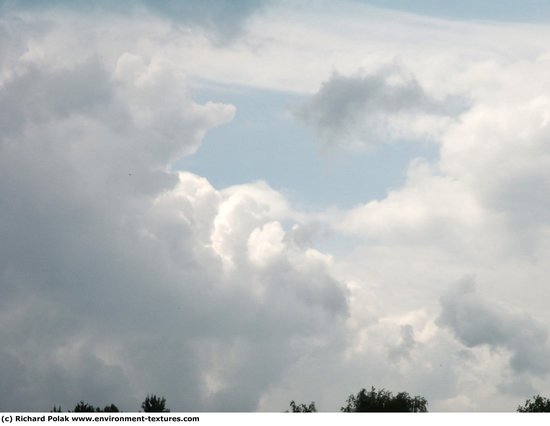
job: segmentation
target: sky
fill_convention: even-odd
[[[550,49],[550,3],[544,0],[465,2],[377,0],[152,1],[90,2],[0,0],[0,411],[48,411],[55,405],[70,410],[80,399],[99,407],[114,403],[123,411],[136,411],[147,394],[164,395],[171,411],[285,411],[290,401],[315,402],[319,411],[339,411],[349,395],[369,386],[426,397],[429,411],[513,411],[534,394],[550,395],[550,314],[547,307],[550,266]]]

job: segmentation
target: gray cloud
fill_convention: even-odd
[[[391,66],[369,75],[363,76],[344,76],[335,74],[321,86],[320,90],[294,113],[297,118],[313,129],[321,141],[327,146],[341,146],[352,145],[367,146],[386,141],[398,139],[412,139],[420,137],[432,137],[433,127],[441,126],[448,117],[454,116],[464,109],[464,103],[457,98],[437,99],[428,94],[416,79],[399,67]],[[432,120],[430,124],[421,123],[426,119]]]
[[[516,226],[520,235],[533,219],[544,223],[544,191],[525,192],[537,179],[501,180],[512,173],[505,158],[533,170],[532,156],[520,157],[531,136],[513,141],[515,133],[539,128],[548,105],[539,103],[533,121],[520,120],[514,105],[529,105],[529,96],[507,100],[506,89],[496,103],[509,114],[497,114],[491,105],[449,127],[464,131],[445,143],[440,166],[453,159],[475,176],[467,182],[462,172],[417,164],[404,191],[396,191],[356,215],[365,218],[373,237],[347,259],[357,241],[320,243],[338,251],[335,260],[312,248],[311,235],[324,232],[308,225],[307,214],[294,212],[281,195],[262,182],[218,190],[196,174],[170,172],[172,161],[197,150],[206,131],[233,118],[233,106],[192,100],[182,74],[225,80],[232,75],[247,83],[254,72],[269,84],[283,75],[270,73],[279,66],[286,77],[272,86],[299,89],[325,72],[331,60],[313,45],[329,52],[340,43],[352,54],[346,60],[360,62],[375,43],[358,50],[335,33],[334,43],[319,43],[316,34],[325,36],[325,20],[313,24],[319,31],[303,46],[294,46],[294,29],[313,30],[310,17],[298,16],[286,33],[288,11],[254,24],[254,48],[245,40],[237,46],[213,46],[202,38],[203,26],[192,17],[168,19],[169,10],[152,12],[140,2],[129,14],[114,15],[92,7],[80,14],[49,2],[48,7],[0,17],[0,280],[0,393],[0,410],[48,410],[54,403],[69,409],[79,398],[98,405],[114,402],[126,410],[135,410],[147,391],[166,395],[172,410],[283,410],[289,399],[318,402],[318,407],[337,410],[345,396],[371,384],[427,396],[433,410],[513,409],[518,403],[507,393],[545,387],[534,375],[545,371],[546,331],[535,320],[459,292],[445,302],[445,324],[455,335],[432,324],[442,281],[462,270],[479,269],[489,280],[502,281],[509,299],[522,292],[521,279],[533,279],[530,293],[518,299],[543,318],[547,252],[540,251],[540,263],[505,262],[490,249],[501,246],[498,227],[503,208],[488,213],[474,202],[485,199],[476,189],[493,182],[496,189],[507,189],[529,203],[490,204],[526,210]],[[380,108],[363,93],[352,103],[361,113],[337,116],[343,127],[325,143],[366,145],[388,139],[433,137],[456,111],[405,72],[377,73],[381,86],[368,89],[379,98]],[[471,67],[461,54],[443,52],[457,62],[461,88],[479,83],[476,73],[504,72],[507,66]],[[491,84],[471,91],[493,93],[507,85],[524,94],[525,71],[535,67],[521,63],[520,79],[487,79]],[[285,62],[306,55],[312,71],[298,73]],[[361,77],[338,102],[345,104],[372,76]],[[503,126],[504,145],[490,135],[499,123],[518,125],[516,130]],[[486,333],[479,333],[460,312],[476,314]],[[334,212],[312,213],[323,224]],[[548,168],[542,163],[536,174],[543,179]],[[468,126],[473,122],[490,124],[486,129]],[[345,286],[332,271],[351,281]],[[546,235],[535,226],[539,242]],[[224,167],[239,166],[224,159]],[[461,146],[470,154],[460,158]]]
[[[219,0],[199,1],[201,0],[183,2],[175,0],[160,2],[152,0],[142,0],[149,10],[156,12],[176,21],[188,24],[201,26],[217,36],[219,41],[223,41],[228,38],[232,38],[240,33],[243,25],[248,17],[262,9],[269,0],[241,0],[229,2],[223,0]]]
[[[80,399],[99,405],[115,402],[124,410],[136,410],[147,392],[165,394],[171,408],[179,410],[254,410],[266,389],[278,382],[287,368],[308,351],[308,342],[330,340],[341,332],[347,313],[346,287],[332,276],[326,258],[319,252],[294,244],[279,221],[291,218],[283,197],[262,182],[218,191],[199,176],[169,172],[170,162],[197,149],[206,131],[233,118],[234,107],[217,103],[198,104],[188,96],[183,78],[167,64],[121,52],[113,65],[94,53],[93,44],[85,52],[60,64],[3,60],[0,112],[3,130],[0,141],[0,336],[3,343],[0,365],[3,398],[0,411],[45,411],[57,404],[68,410]]]
[[[416,346],[416,342],[414,338],[414,329],[410,324],[406,324],[401,326],[400,333],[400,343],[390,348],[388,353],[389,357],[392,361],[398,361],[403,358],[410,358],[410,351]]]
[[[451,329],[458,339],[468,347],[487,345],[495,349],[500,348],[511,351],[510,367],[517,373],[546,374],[550,370],[548,335],[546,328],[527,315],[508,311],[504,308],[481,298],[475,293],[475,283],[472,277],[466,277],[447,290],[440,300],[442,310],[438,321],[442,325]]]
[[[146,0],[129,0],[115,3],[104,0],[90,2],[82,0],[71,1],[59,0],[37,1],[33,0],[22,2],[15,0],[1,0],[0,5],[7,13],[27,9],[39,11],[50,10],[71,10],[78,13],[112,13],[123,15],[138,13],[144,10],[168,20],[177,25],[205,30],[209,34],[218,42],[223,42],[231,40],[240,34],[246,21],[249,17],[263,8],[269,0],[240,0],[228,2],[223,0],[187,0],[183,1],[173,0],[162,1]]]
[[[0,109],[3,113],[0,119],[0,125],[5,132],[21,132],[31,122],[44,122],[74,115],[93,113],[95,109],[106,107],[114,93],[109,81],[109,76],[97,61],[82,63],[71,69],[64,69],[50,73],[44,72],[32,66],[24,70],[18,78],[8,79],[3,88],[0,100]]]

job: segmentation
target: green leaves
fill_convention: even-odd
[[[550,412],[550,399],[543,397],[539,395],[533,396],[533,400],[528,399],[523,406],[519,405],[516,412]]]

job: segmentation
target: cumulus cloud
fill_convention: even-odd
[[[441,153],[441,167],[445,174],[454,179],[464,182],[482,205],[500,214],[513,234],[518,247],[530,251],[536,248],[537,235],[541,234],[548,225],[548,188],[550,188],[550,153],[547,141],[550,127],[548,121],[549,99],[543,95],[533,95],[527,87],[523,98],[505,105],[491,99],[483,102],[463,117],[462,125],[452,128],[445,136]],[[509,78],[510,86],[521,77],[513,69]],[[543,84],[547,79],[540,79],[537,84]],[[546,58],[541,58],[541,63],[546,63]]]
[[[335,74],[327,81],[323,83],[320,89],[295,112],[295,116],[313,129],[323,144],[328,147],[348,146],[357,147],[371,146],[383,142],[421,138],[434,139],[463,108],[459,100],[454,98],[444,99],[437,99],[425,91],[418,81],[402,67],[392,64],[368,75],[346,76]]]
[[[465,185],[438,172],[436,167],[426,161],[416,160],[409,165],[406,184],[402,187],[388,192],[387,196],[380,200],[373,200],[345,212],[345,219],[335,222],[336,228],[349,233],[359,232],[366,236],[389,242],[403,242],[408,241],[412,243],[429,240],[436,244],[443,242],[454,244],[462,243],[469,244],[479,235],[472,235],[472,229],[490,229],[485,210]]]
[[[147,391],[166,395],[172,410],[282,410],[290,399],[315,400],[322,409],[338,410],[346,395],[370,385],[427,396],[432,410],[515,409],[518,392],[544,391],[547,353],[548,200],[547,117],[548,56],[537,54],[546,47],[546,29],[491,28],[389,15],[356,5],[349,10],[337,4],[328,12],[278,9],[247,23],[247,39],[215,44],[202,30],[217,33],[218,41],[237,33],[239,24],[255,9],[251,2],[240,3],[233,9],[216,2],[133,2],[132,14],[118,13],[104,3],[69,5],[51,2],[27,9],[15,2],[4,2],[0,22],[0,321],[0,391],[7,396],[0,403],[4,410],[46,410],[56,403],[67,409],[80,398],[99,405],[115,402],[125,410],[137,409]],[[365,200],[350,211],[297,212],[281,192],[261,181],[215,189],[205,177],[170,169],[176,158],[197,152],[207,131],[231,121],[237,110],[230,104],[194,101],[196,77],[219,84],[234,83],[287,91],[309,96],[295,115],[315,131],[326,146],[364,147],[388,140],[437,139],[438,158],[414,160],[406,170],[406,183],[378,200]],[[441,285],[471,270],[483,277],[485,294],[459,284],[441,297]],[[405,58],[406,67],[382,67],[397,53]],[[500,54],[491,40],[506,41],[513,53]],[[288,63],[302,63],[298,72]],[[211,25],[226,20],[219,30]]]
[[[536,321],[526,314],[512,312],[496,303],[485,300],[476,295],[474,279],[470,277],[466,277],[447,290],[441,298],[441,314],[439,318],[439,322],[453,331],[457,338],[467,346],[472,347],[487,345],[495,349],[503,348],[511,352],[510,367],[517,373],[527,372],[536,375],[544,375],[550,370],[548,335],[546,327]]]
[[[349,210],[335,213],[328,219],[333,229],[352,237],[362,236],[365,241],[338,266],[342,276],[362,278],[377,289],[378,304],[397,310],[423,308],[436,315],[441,282],[449,282],[457,276],[474,271],[483,278],[484,291],[474,291],[473,284],[460,284],[445,294],[439,303],[441,311],[434,340],[445,346],[451,355],[460,350],[440,336],[445,328],[451,331],[459,343],[471,349],[468,353],[475,361],[458,356],[450,361],[456,388],[436,406],[447,409],[454,404],[473,410],[485,406],[499,411],[510,404],[511,395],[527,397],[534,392],[548,392],[544,380],[548,372],[548,314],[543,302],[547,296],[546,284],[548,249],[548,176],[548,101],[545,94],[548,78],[544,71],[549,59],[543,50],[535,58],[499,63],[490,61],[484,66],[472,65],[469,72],[472,86],[462,92],[472,103],[437,134],[439,155],[432,159],[415,159],[409,164],[404,185],[387,191],[387,195],[377,200],[368,200]],[[427,350],[420,344],[402,356],[407,340],[395,332],[385,345],[400,365],[415,360],[415,352]],[[433,87],[428,80],[421,78],[421,87]],[[355,123],[346,123],[345,127],[354,130]],[[440,362],[443,369],[449,360]]]
[[[540,72],[549,61],[546,54],[529,63],[513,64],[504,68],[492,90],[479,90],[472,105],[438,134],[439,156],[431,160],[416,158],[409,164],[404,186],[387,191],[387,196],[379,200],[371,200],[351,209],[335,221],[336,228],[351,233],[358,232],[370,237],[413,242],[413,244],[433,244],[448,247],[467,247],[487,253],[499,251],[525,255],[536,255],[543,245],[549,224],[547,215],[549,179],[548,122],[548,100],[544,93],[548,78]],[[532,73],[536,78],[523,84],[525,73]],[[523,90],[517,90],[519,84]]]
[[[4,343],[0,356],[2,389],[11,396],[0,401],[0,410],[46,411],[56,404],[68,409],[80,399],[99,405],[115,402],[124,410],[136,410],[147,392],[164,394],[174,410],[255,410],[263,392],[277,381],[292,362],[308,351],[309,341],[331,340],[348,317],[346,285],[331,275],[331,256],[293,244],[282,221],[297,219],[283,196],[263,182],[216,190],[201,176],[170,171],[171,162],[197,150],[206,131],[231,120],[236,110],[231,104],[193,102],[184,75],[169,61],[130,52],[118,44],[107,58],[94,43],[78,54],[69,47],[61,62],[53,61],[44,41],[41,55],[13,54],[2,62],[4,79],[0,88],[0,114],[3,130],[0,140],[0,238],[0,336]],[[32,36],[19,29],[30,49]]]

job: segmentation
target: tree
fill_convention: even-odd
[[[73,411],[76,412],[99,412],[100,410],[101,409],[97,408],[90,404],[80,401],[75,407]]]
[[[102,410],[98,407],[94,407],[93,405],[80,401],[74,408],[73,412],[120,412],[117,406],[113,404],[108,405]],[[55,412],[62,413],[61,405],[59,406],[54,405],[51,412]]]
[[[523,406],[519,405],[516,412],[550,412],[550,399],[543,397],[539,395],[533,396],[533,400],[527,399]]]
[[[347,406],[340,408],[344,412],[427,412],[427,400],[419,396],[412,397],[406,392],[401,392],[394,396],[391,392],[383,389],[377,391],[373,386],[369,392],[363,389],[356,395],[349,395],[347,402]]]
[[[111,405],[107,406],[105,406],[104,410],[103,408],[103,412],[120,412],[120,411],[117,406],[111,403]]]
[[[294,413],[304,413],[317,412],[314,401],[313,403],[312,401],[309,405],[303,404],[296,404],[295,401],[291,401],[290,404],[291,412]]]
[[[147,395],[146,399],[145,399],[141,405],[141,408],[146,412],[170,412],[170,410],[166,409],[165,405],[166,401],[164,397],[160,398],[155,395]]]

